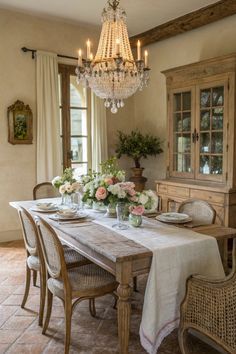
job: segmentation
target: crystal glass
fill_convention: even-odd
[[[125,230],[129,228],[130,227],[122,222],[125,220],[126,205],[127,204],[123,202],[119,202],[118,204],[117,202],[116,209],[117,219],[118,223],[115,224],[111,227],[117,228],[115,229]]]

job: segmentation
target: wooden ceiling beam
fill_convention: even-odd
[[[130,38],[130,42],[132,47],[137,46],[137,40],[140,40],[143,46],[151,44],[155,42],[163,40],[177,35],[200,27],[222,19],[229,16],[236,14],[236,0],[222,0],[208,6],[187,14],[165,23],[147,31],[140,34],[134,36]]]

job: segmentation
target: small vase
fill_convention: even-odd
[[[135,215],[131,213],[130,212],[129,218],[129,222],[133,227],[137,227],[141,226],[142,222],[142,216],[140,215]]]
[[[118,217],[117,216],[116,211],[116,204],[114,204],[110,203],[109,205],[108,203],[107,209],[107,213],[106,211],[105,217],[114,218]]]
[[[72,194],[67,194],[63,197],[65,198],[64,205],[66,205],[66,206],[71,208],[72,206],[73,208],[74,202],[74,193],[70,193]]]

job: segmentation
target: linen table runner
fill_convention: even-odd
[[[140,328],[140,334],[141,344],[149,354],[155,354],[163,339],[171,333],[179,325],[179,314],[180,306],[185,294],[185,286],[187,278],[193,274],[199,274],[207,276],[221,278],[225,276],[220,256],[216,239],[212,237],[200,234],[188,229],[179,228],[152,220],[144,218],[142,227],[138,228],[131,227],[127,230],[117,230],[111,226],[116,223],[115,219],[100,217],[93,221],[98,224],[111,229],[121,235],[141,244],[153,252],[153,258],[146,289],[145,294],[142,317]]]

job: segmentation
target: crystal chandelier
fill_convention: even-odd
[[[134,60],[129,40],[126,22],[127,17],[125,11],[119,5],[120,0],[109,0],[102,14],[102,28],[97,52],[94,59],[91,50],[91,42],[87,40],[87,55],[86,59],[82,57],[82,53],[81,48],[78,52],[78,65],[76,69],[77,81],[87,87],[90,87],[94,93],[105,101],[105,107],[110,108],[112,113],[117,113],[118,109],[124,106],[124,100],[134,94],[138,89],[142,90],[144,86],[147,86],[149,78],[148,55],[146,50],[144,54],[144,60],[142,57],[140,40],[137,44],[137,60]]]

